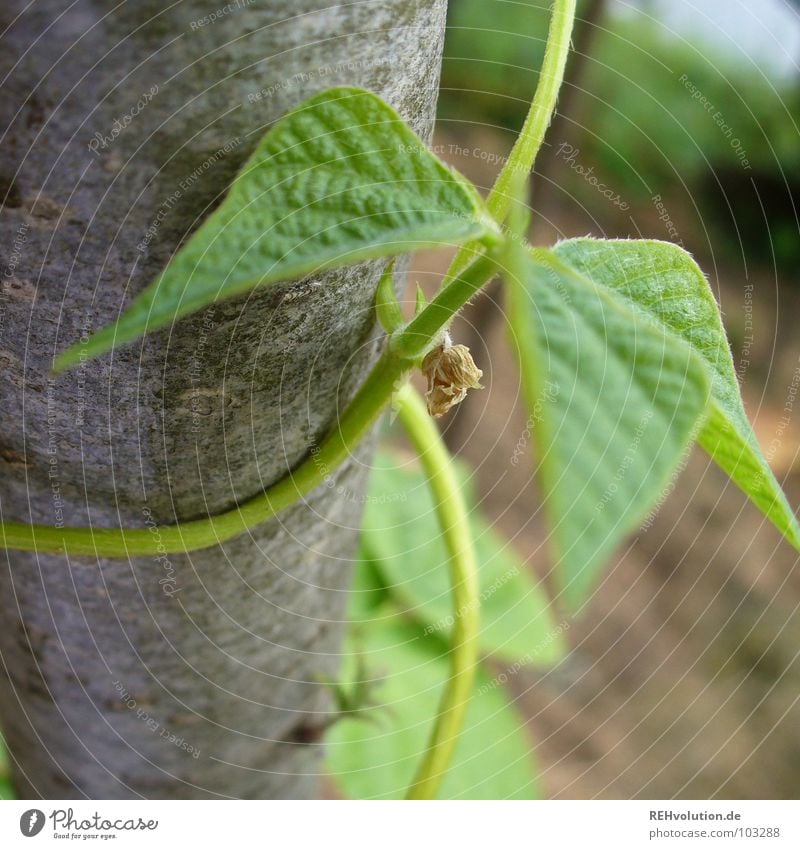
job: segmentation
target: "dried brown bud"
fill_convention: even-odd
[[[466,396],[468,389],[482,388],[479,381],[483,373],[477,368],[467,347],[461,344],[453,345],[446,340],[444,344],[436,347],[423,359],[422,370],[426,374],[428,386],[426,396],[428,411],[434,417],[441,417],[452,407],[461,402]]]

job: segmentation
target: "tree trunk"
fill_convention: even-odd
[[[269,124],[311,93],[339,83],[364,86],[386,98],[425,137],[432,125],[444,26],[444,0],[387,0],[337,5],[319,0],[233,0],[229,5],[191,0],[166,6],[153,0],[5,0],[2,9],[2,128],[0,182],[3,272],[0,300],[0,503],[3,519],[58,524],[152,527],[225,510],[281,478],[323,436],[379,351],[371,300],[382,264],[372,263],[229,301],[53,379],[48,373],[55,352],[109,321],[144,287],[221,197],[232,176]],[[330,706],[319,678],[336,672],[348,582],[365,484],[366,447],[326,484],[271,522],[218,548],[185,555],[106,560],[6,552],[0,578],[0,715],[21,796],[50,798],[277,798],[315,795],[321,754],[316,738]]]

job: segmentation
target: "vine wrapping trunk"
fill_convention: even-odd
[[[313,92],[338,83],[364,86],[383,96],[425,137],[432,126],[445,14],[443,0],[390,0],[335,8],[321,2],[256,1],[211,19],[206,3],[189,2],[165,9],[161,4],[36,2],[29,8],[15,0],[3,8],[5,32],[0,59],[6,79],[0,99],[5,136],[0,155],[3,273],[0,300],[0,507],[3,519],[55,524],[148,527],[157,538],[160,526],[225,510],[282,478],[322,437],[379,353],[372,300],[382,263],[367,263],[310,281],[276,286],[219,306],[53,379],[48,372],[57,349],[108,322],[164,265],[177,246],[219,201],[230,179],[269,123]],[[19,795],[52,798],[297,797],[315,794],[320,748],[313,743],[329,709],[319,678],[336,668],[348,577],[365,479],[362,455],[347,464],[324,486],[268,523],[219,547],[186,555],[100,560],[6,550],[0,572],[0,721],[11,752]]]

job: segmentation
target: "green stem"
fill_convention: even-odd
[[[417,358],[423,355],[435,342],[441,332],[457,313],[494,275],[499,268],[498,262],[492,253],[480,256],[460,273],[445,283],[430,303],[401,331],[392,339],[391,348],[398,355],[407,358]]]
[[[526,179],[532,170],[554,112],[558,95],[563,79],[576,10],[576,0],[555,0],[552,13],[544,57],[535,94],[519,136],[486,201],[489,212],[499,222],[505,222],[514,196],[513,187],[520,177]]]
[[[440,434],[418,393],[407,384],[398,393],[396,399],[398,416],[419,456],[434,499],[435,508],[449,556],[449,566],[454,612],[454,623],[450,656],[450,677],[440,702],[439,709],[426,751],[407,793],[408,799],[434,799],[450,763],[463,725],[469,699],[473,689],[478,653],[480,595],[476,560],[469,523],[467,507],[461,493],[461,487]]]
[[[128,557],[193,551],[220,544],[272,517],[322,484],[346,458],[377,418],[402,380],[414,366],[416,360],[434,344],[441,331],[455,314],[494,273],[498,265],[492,257],[484,255],[442,289],[432,302],[395,337],[333,429],[304,462],[291,473],[264,492],[222,514],[178,524],[137,528],[101,528],[61,527],[13,522],[0,523],[0,547],[41,552],[67,552],[75,556]]]
[[[464,247],[455,258],[440,291],[433,301],[393,338],[390,348],[373,370],[334,429],[302,465],[270,489],[220,515],[174,525],[128,529],[61,527],[11,522],[0,523],[0,543],[4,548],[110,557],[122,557],[190,551],[220,544],[275,515],[314,489],[342,463],[355,443],[365,434],[391,396],[397,382],[413,367],[413,361],[426,353],[458,310],[492,277],[498,266],[491,250],[470,262],[482,245],[475,243]],[[521,133],[488,198],[486,206],[499,223],[507,218],[519,174],[530,172],[554,109],[563,76],[575,12],[575,0],[555,0],[546,49],[537,89]]]
[[[505,164],[495,182],[486,201],[487,209],[498,224],[505,223],[513,202],[518,195],[515,189],[516,184],[526,180],[532,171],[546,132],[555,110],[559,90],[562,85],[575,17],[576,0],[555,0],[549,27],[547,43],[535,93],[521,131]],[[465,246],[457,253],[446,275],[446,279],[453,277],[464,269],[469,262],[471,253],[476,249],[476,243]]]
[[[66,552],[70,554],[109,557],[131,557],[190,551],[210,547],[224,542],[272,517],[322,484],[346,458],[378,417],[398,384],[413,367],[413,362],[384,353],[334,428],[304,462],[291,473],[266,491],[224,513],[206,518],[177,524],[139,528],[96,528],[64,527],[8,522],[0,524],[0,541],[2,547],[41,552]]]

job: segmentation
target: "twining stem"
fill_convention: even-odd
[[[378,416],[400,381],[432,346],[458,310],[493,276],[497,268],[496,257],[503,247],[494,233],[485,242],[466,245],[456,256],[437,296],[406,327],[395,334],[389,347],[334,428],[311,456],[289,475],[268,490],[222,514],[199,520],[159,527],[156,535],[151,528],[98,528],[58,527],[12,522],[0,523],[0,545],[5,548],[109,557],[125,557],[197,550],[222,543],[275,515],[322,483],[342,462]],[[488,198],[486,207],[500,225],[508,216],[521,174],[529,174],[553,113],[563,76],[575,12],[575,0],[555,0],[546,49],[535,95],[522,131]]]
[[[79,528],[5,522],[0,525],[0,543],[2,547],[43,552],[66,552],[70,554],[109,557],[122,557],[190,551],[220,544],[265,521],[309,493],[327,479],[346,459],[380,414],[396,387],[413,367],[414,362],[383,354],[333,429],[303,463],[269,489],[224,513],[198,520],[158,527],[155,534],[151,528]]]
[[[486,200],[487,209],[498,224],[505,223],[516,196],[515,186],[521,182],[527,182],[555,110],[559,90],[562,85],[575,17],[576,0],[555,0],[551,17],[543,61],[535,93],[521,131],[504,166],[500,172]],[[469,264],[471,254],[476,248],[474,243],[465,246],[457,253],[446,275],[446,280],[453,278]]]
[[[405,385],[396,395],[398,417],[421,460],[434,501],[436,513],[449,557],[449,568],[454,614],[454,623],[450,653],[450,676],[440,702],[438,713],[425,753],[407,793],[407,799],[434,799],[451,761],[458,738],[463,726],[468,703],[473,687],[478,657],[478,645],[480,594],[476,560],[466,505],[461,493],[461,486],[444,443],[419,394],[409,385]]]
[[[562,84],[574,21],[576,8],[576,0],[555,0],[551,17],[544,57],[534,97],[519,136],[486,201],[489,212],[499,222],[505,222],[514,196],[513,185],[521,176],[526,180],[532,170],[554,112],[559,91]]]
[[[495,274],[500,267],[494,253],[479,256],[456,277],[445,283],[431,302],[391,340],[391,350],[401,357],[417,358],[423,356],[435,343],[443,328],[447,326],[456,314]],[[505,243],[499,245],[499,250],[505,251]]]
[[[483,256],[452,281],[403,329],[399,330],[332,430],[297,468],[270,488],[226,512],[207,518],[153,528],[100,528],[62,527],[14,522],[0,522],[0,547],[42,552],[66,552],[78,556],[124,557],[192,551],[220,544],[269,519],[319,486],[343,463],[374,422],[420,357],[435,344],[441,331],[474,293],[492,277],[498,266],[492,254]]]

